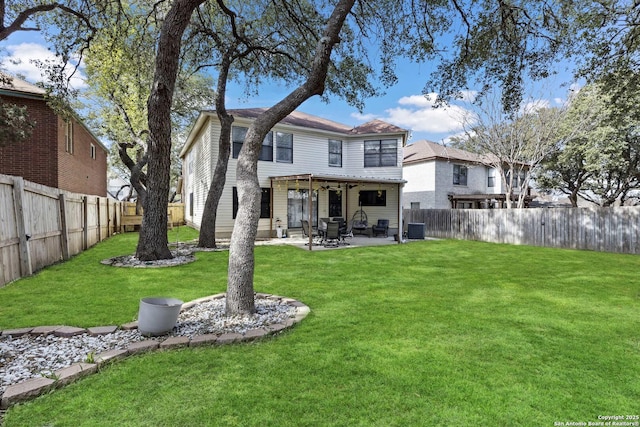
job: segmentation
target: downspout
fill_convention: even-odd
[[[312,250],[312,246],[313,240],[312,236],[313,232],[312,220],[311,219],[312,211],[312,207],[313,203],[312,202],[313,193],[312,182],[312,176],[313,175],[309,174],[309,182],[308,205],[308,216],[309,232],[308,234],[309,242],[308,246],[310,251]]]

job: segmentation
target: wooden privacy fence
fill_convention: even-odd
[[[404,224],[415,223],[424,223],[425,235],[430,237],[475,240],[499,243],[520,244],[549,247],[635,254],[640,254],[640,207],[613,207],[607,208],[481,209],[403,210]]]
[[[122,227],[123,210],[128,203],[112,200],[105,197],[91,196],[72,193],[26,181],[19,177],[0,175],[0,286],[24,276],[27,276],[44,267],[60,261],[66,260],[112,235]],[[180,204],[171,209],[174,223],[184,220],[184,205],[180,210]]]
[[[122,232],[135,229],[135,226],[140,226],[142,222],[142,209],[137,209],[136,202],[126,202],[122,202],[122,215],[120,223],[121,229]],[[182,203],[168,203],[168,226],[171,227],[185,224],[185,205]]]

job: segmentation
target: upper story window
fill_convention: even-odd
[[[66,120],[65,133],[65,151],[71,154],[75,153],[74,152],[73,129],[73,122],[72,120],[68,120],[67,122]]]
[[[190,150],[187,156],[187,173],[189,174],[193,174],[194,170],[194,160],[193,149],[191,152]]]
[[[244,142],[248,128],[237,126],[232,126],[232,154],[233,158],[237,158]],[[273,132],[268,132],[263,141],[259,158],[259,160],[269,161],[273,161]]]
[[[364,142],[364,167],[372,167],[397,166],[397,141],[393,139],[391,140],[370,140]]]
[[[94,144],[90,144],[90,153],[91,159],[96,159],[96,148]]]
[[[467,185],[467,181],[468,171],[467,167],[463,165],[453,165],[453,184],[456,185],[460,185],[465,186]]]
[[[276,161],[279,162],[289,163],[293,163],[293,135],[289,133],[276,132]]]
[[[342,140],[335,140],[329,139],[328,150],[329,166],[338,167],[342,167]]]
[[[515,189],[519,189],[519,187],[523,186],[525,181],[526,176],[526,172],[522,171],[515,171],[514,175],[513,176],[512,188]],[[511,172],[507,170],[506,172],[505,170],[505,176],[507,183],[508,184],[511,180]]]
[[[491,168],[489,169],[488,170],[488,179],[487,186],[490,187],[495,187],[495,169]]]

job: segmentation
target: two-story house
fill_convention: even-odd
[[[17,78],[9,78],[10,82],[0,83],[0,101],[26,107],[29,118],[34,125],[30,137],[22,141],[4,141],[0,146],[0,174],[19,176],[36,183],[77,193],[103,196],[107,196],[107,149],[87,127],[73,115],[69,118],[64,118],[57,114],[47,103],[45,90]]]
[[[505,205],[506,195],[499,171],[493,167],[482,156],[466,151],[425,140],[420,140],[404,147],[403,176],[407,182],[403,191],[403,205],[405,209],[438,209],[461,208],[499,208]],[[527,197],[524,202],[529,203],[531,198]]]
[[[396,233],[401,226],[402,186],[405,182],[402,176],[402,150],[408,136],[408,131],[378,120],[352,127],[300,112],[295,111],[275,126],[264,139],[258,167],[258,176],[262,189],[262,203],[258,231],[258,237],[274,236],[277,225],[287,230],[300,230],[304,219],[310,218],[313,226],[317,225],[319,218],[344,218],[347,222],[365,214],[370,226],[379,219],[389,219],[389,233]],[[180,155],[183,160],[183,196],[187,223],[198,228],[202,219],[203,210],[217,159],[220,124],[215,111],[202,111],[188,136]],[[230,236],[238,206],[235,180],[237,159],[249,126],[265,108],[228,110],[235,117],[232,129],[232,151],[224,189],[217,213],[216,234],[221,237]]]

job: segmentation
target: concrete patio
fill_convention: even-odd
[[[353,237],[346,238],[346,244],[341,244],[338,246],[328,246],[326,247],[322,244],[314,244],[311,250],[314,251],[318,250],[341,249],[370,246],[386,245],[399,244],[395,240],[393,236],[385,237],[369,237],[362,235],[357,235]],[[302,249],[309,250],[308,243],[309,241],[307,237],[303,237],[301,232],[295,232],[295,231],[285,238],[275,238],[268,240],[257,242],[255,244],[264,245],[280,245],[284,244],[298,247]]]

